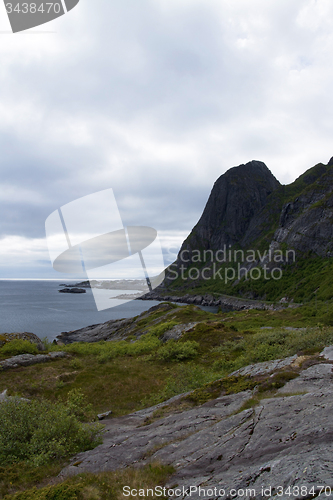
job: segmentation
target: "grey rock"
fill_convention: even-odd
[[[97,415],[97,416],[99,420],[103,420],[108,417],[108,416],[112,414],[112,413],[111,409],[110,411],[105,412]]]
[[[173,310],[173,306],[169,304],[163,303],[152,307],[135,318],[120,319],[118,320],[113,320],[100,324],[91,325],[75,331],[68,332],[64,332],[56,338],[58,341],[65,344],[76,342],[93,342],[119,340],[123,339],[130,335],[134,334],[138,338],[143,334],[147,332],[147,328],[143,328],[137,331],[137,323],[149,316],[152,312],[159,311],[167,313]]]
[[[287,489],[290,485],[295,493],[302,485],[309,492],[312,487],[318,494],[318,484],[333,487],[333,394],[332,363],[319,363],[304,370],[298,378],[290,381],[278,392],[277,397],[262,400],[257,407],[242,410],[242,406],[254,393],[247,391],[232,395],[221,396],[200,406],[178,413],[172,413],[151,423],[147,422],[147,415],[151,417],[154,407],[123,417],[111,419],[106,423],[103,444],[93,450],[78,454],[62,472],[62,477],[87,471],[94,472],[112,470],[122,467],[148,463],[153,460],[172,465],[177,469],[170,479],[167,487],[187,488],[192,487],[191,499],[228,498],[244,498],[246,488],[254,490],[246,498],[273,499],[305,498],[304,494],[290,496]],[[215,487],[226,491],[224,495],[211,493]],[[277,370],[281,365],[281,359],[275,365]],[[252,367],[249,373],[259,373]],[[181,494],[179,498],[186,498],[186,494]]]
[[[253,376],[266,374],[280,369],[291,365],[297,358],[297,354],[288,358],[280,359],[249,365],[243,368],[237,370],[231,373],[230,376],[236,376],[240,375],[247,376]]]
[[[179,324],[175,326],[169,330],[164,333],[160,338],[163,342],[165,342],[171,339],[177,340],[181,338],[182,334],[194,328],[197,323],[198,322],[194,322],[190,323],[184,324]]]
[[[145,294],[138,299],[141,300],[155,300],[168,301],[176,303],[218,307],[225,312],[235,310],[249,310],[253,309],[264,310],[280,310],[285,308],[282,304],[276,305],[267,302],[223,295],[213,298],[211,295],[209,299],[207,296],[184,294],[186,295],[171,295],[161,288],[157,287],[154,291]],[[293,307],[298,307],[298,304],[293,304]]]
[[[251,390],[234,395],[218,398],[212,403],[174,415],[170,415],[149,425],[144,425],[147,415],[151,416],[151,412],[137,412],[127,416],[112,419],[106,422],[103,444],[93,450],[76,455],[71,463],[82,462],[74,468],[71,464],[62,471],[62,475],[75,474],[85,471],[95,472],[99,470],[114,470],[140,460],[145,461],[151,455],[155,448],[159,448],[162,444],[166,444],[172,441],[182,441],[192,434],[200,430],[205,430],[204,432],[222,418],[229,415],[238,410],[245,401],[251,397]]]
[[[7,389],[6,389],[1,393],[0,394],[0,402],[2,402],[6,401],[8,397],[7,394]]]
[[[316,364],[301,372],[300,376],[298,378],[291,380],[283,387],[277,392],[282,393],[286,393],[309,392],[319,392],[324,390],[328,387],[331,387],[333,379],[332,368],[333,370],[333,364]]]
[[[333,361],[333,346],[327,346],[329,347],[325,347],[323,351],[320,354],[320,356],[324,357],[326,360]]]
[[[30,400],[26,398],[22,398],[15,396],[8,396],[7,394],[8,390],[6,389],[1,393],[0,394],[0,404],[14,399],[14,400],[19,401],[25,401],[29,402]]]
[[[65,288],[57,291],[61,292],[59,293],[64,293],[79,294],[86,293],[86,290],[82,288],[71,287],[69,288]]]
[[[22,366],[28,366],[32,365],[51,361],[55,359],[62,358],[68,356],[68,354],[64,352],[61,351],[57,352],[53,352],[44,355],[40,354],[36,355],[28,354],[23,354],[11,357],[0,362],[0,370],[5,370],[15,368]]]

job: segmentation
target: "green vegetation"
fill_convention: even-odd
[[[90,449],[99,443],[98,436],[101,431],[101,425],[85,425],[80,422],[80,418],[84,417],[85,411],[82,405],[83,399],[80,393],[73,391],[69,395],[66,403],[52,403],[46,400],[39,400],[30,401],[14,398],[0,404],[0,466],[21,462],[36,466],[44,465],[54,460],[65,458],[79,451]]]
[[[149,332],[151,334],[157,337],[160,337],[164,333],[169,330],[170,330],[179,323],[176,322],[178,321],[167,321],[167,322],[157,325],[153,327],[150,327]]]
[[[182,361],[196,357],[198,353],[199,343],[194,341],[178,342],[172,339],[168,341],[165,345],[159,348],[156,353],[156,358],[162,361]]]
[[[250,364],[287,357],[297,353],[306,353],[321,350],[324,346],[333,342],[333,333],[332,328],[322,327],[295,330],[295,329],[288,330],[279,328],[270,330],[263,330],[252,334],[246,333],[242,338],[232,341],[228,341],[214,350],[221,356],[214,364],[213,368],[217,370],[222,370],[225,372],[230,372]]]
[[[43,487],[39,489],[35,487],[13,494],[4,495],[12,490],[11,481],[8,481],[8,472],[11,479],[16,479],[16,473],[7,468],[5,477],[4,470],[0,468],[0,498],[7,500],[119,500],[124,498],[123,491],[123,485],[129,486],[131,490],[133,489],[144,489],[153,488],[157,485],[163,486],[168,478],[175,470],[170,466],[165,466],[154,463],[141,468],[128,468],[118,471],[95,474],[84,473],[68,479],[58,484]],[[22,472],[26,475],[27,482],[22,484],[22,487],[29,486],[29,475],[33,471],[22,468]],[[154,495],[148,498],[156,499],[164,497]]]
[[[222,294],[247,298],[255,298],[277,303],[281,298],[286,297],[297,303],[308,303],[314,299],[320,301],[330,301],[333,297],[332,277],[333,273],[333,259],[325,259],[311,255],[309,255],[294,262],[290,262],[282,267],[282,275],[280,279],[273,279],[267,270],[266,276],[263,270],[260,275],[259,271],[254,272],[254,277],[259,279],[247,279],[243,278],[235,284],[233,279],[228,280],[232,275],[231,269],[234,269],[236,278],[238,274],[237,262],[219,264],[215,269],[216,277],[204,280],[192,280],[188,277],[191,272],[191,267],[183,274],[192,288],[186,292],[195,295],[202,295],[209,294],[218,297]],[[180,277],[172,283],[172,294],[183,295],[182,288],[184,281]],[[223,279],[218,278],[218,270]],[[285,256],[286,248],[283,252]],[[227,281],[225,278],[227,271]]]
[[[7,342],[0,348],[0,355],[3,357],[13,356],[23,354],[38,354],[38,350],[37,346],[33,343],[26,340],[19,339],[15,339]]]
[[[158,470],[165,477],[169,472],[159,466],[100,475],[85,475],[47,486],[49,480],[58,474],[68,457],[77,451],[94,446],[98,437],[98,429],[83,422],[91,421],[97,414],[111,409],[114,418],[166,400],[178,394],[190,393],[170,409],[158,410],[155,419],[170,411],[177,411],[209,400],[221,394],[229,394],[258,387],[250,405],[274,391],[297,374],[297,368],[277,373],[272,377],[251,378],[242,376],[227,377],[231,372],[246,365],[296,354],[312,355],[321,351],[324,346],[333,343],[333,304],[317,300],[301,307],[262,311],[256,310],[210,313],[191,305],[185,306],[163,305],[152,313],[134,320],[128,337],[119,341],[90,343],[75,343],[63,346],[46,345],[48,350],[64,350],[69,356],[48,363],[1,371],[0,376],[0,392],[7,388],[10,396],[18,396],[31,399],[30,403],[14,399],[0,406],[0,499],[10,493],[15,495],[7,499],[69,499],[120,498],[119,488],[126,474],[133,474],[132,481],[157,483],[154,478]],[[161,341],[164,333],[183,323],[192,323],[193,327],[182,334],[178,340]]]

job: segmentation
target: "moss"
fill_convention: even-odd
[[[239,376],[231,376],[206,384],[202,387],[195,390],[190,394],[182,399],[191,402],[197,405],[200,405],[210,400],[214,399],[218,397],[222,394],[232,394],[244,391],[253,389],[257,385],[257,381],[249,377]]]
[[[279,372],[270,377],[263,382],[259,385],[258,390],[259,392],[263,392],[278,389],[282,387],[289,381],[299,376],[299,373],[290,370],[286,370],[286,371]]]

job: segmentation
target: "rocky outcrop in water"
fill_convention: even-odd
[[[58,290],[58,291],[62,293],[66,293],[79,294],[86,293],[86,290],[82,288],[73,287],[71,288],[66,288]]]

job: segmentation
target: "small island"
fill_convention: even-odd
[[[77,294],[86,293],[86,289],[74,287],[72,288],[67,287],[59,290],[58,290],[59,292],[64,293],[70,293]]]

